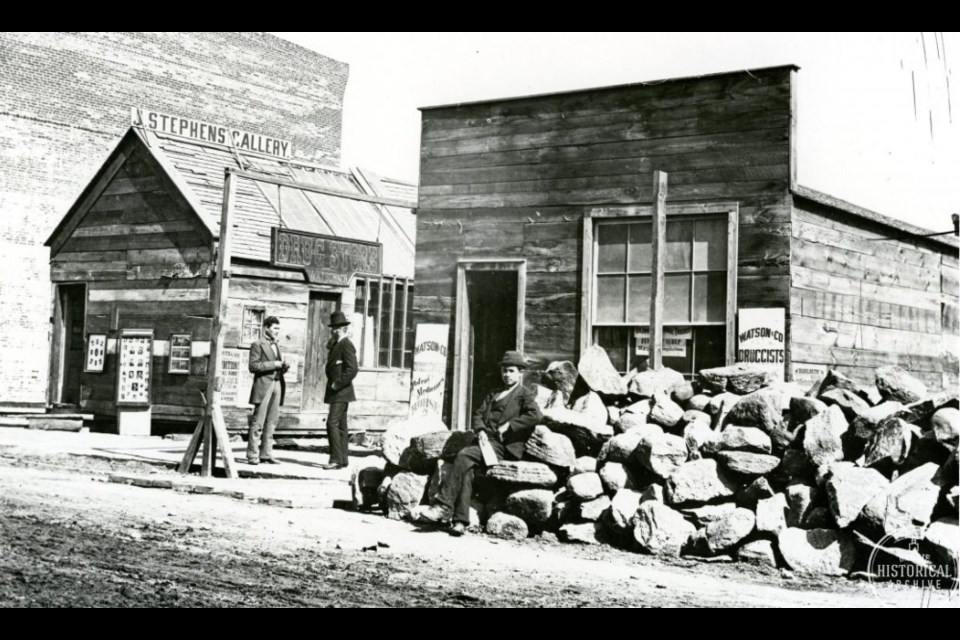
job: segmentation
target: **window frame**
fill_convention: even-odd
[[[266,305],[260,304],[244,304],[241,310],[240,335],[239,344],[243,346],[249,347],[249,345],[263,337],[263,323],[267,317],[266,310]],[[248,310],[260,312],[261,315],[257,329],[257,337],[250,340],[244,339],[245,330],[249,323],[246,322],[247,314]]]
[[[169,341],[168,366],[167,373],[173,375],[191,375],[191,370],[193,346],[192,334],[183,332],[181,333],[174,333],[170,334]],[[174,369],[174,357],[173,352],[175,339],[185,337],[187,341],[188,354],[186,358],[186,370]],[[182,357],[177,359],[182,361]]]
[[[596,285],[598,253],[595,249],[596,223],[621,223],[638,222],[645,218],[653,223],[653,205],[634,206],[592,208],[584,212],[582,234],[582,248],[583,252],[580,331],[580,356],[582,357],[588,347],[594,344],[594,312],[596,304]],[[727,263],[725,324],[726,328],[725,357],[726,364],[734,364],[736,355],[737,265],[739,229],[739,204],[734,202],[702,204],[666,204],[667,219],[685,216],[708,216],[725,214],[727,218]],[[684,324],[671,323],[664,326],[721,326],[718,322],[693,322],[691,314],[691,322]],[[636,323],[597,323],[597,326],[612,326],[633,327],[650,326]],[[697,273],[691,267],[690,273]],[[629,310],[625,308],[625,317]]]
[[[354,283],[354,313],[361,316],[363,323],[367,320],[371,302],[370,285],[374,282],[378,283],[377,300],[373,344],[375,365],[369,366],[360,366],[360,371],[412,371],[412,353],[415,336],[408,340],[406,323],[414,316],[408,313],[408,306],[413,297],[414,279],[410,277],[372,274],[357,274]],[[391,287],[389,319],[390,326],[387,338],[387,365],[380,364],[381,341],[383,337],[383,326],[381,319],[384,313],[383,307],[385,286]],[[369,345],[364,344],[364,329],[361,325],[357,338],[359,350],[358,359],[362,363],[365,350]],[[364,289],[363,307],[356,306],[357,291],[362,285]],[[401,322],[400,345],[395,344],[397,321]],[[393,366],[394,351],[398,349],[400,354],[400,367]],[[402,308],[398,308],[397,285],[402,285]],[[411,356],[411,367],[404,367],[405,355],[409,352]]]

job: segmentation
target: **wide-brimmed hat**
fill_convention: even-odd
[[[332,329],[333,328],[344,326],[351,324],[342,311],[336,311],[331,314],[329,325]]]
[[[502,367],[514,366],[524,370],[528,366],[524,358],[520,352],[511,350],[505,352],[499,364]]]

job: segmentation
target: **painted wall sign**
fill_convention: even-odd
[[[663,357],[687,357],[687,343],[692,339],[692,329],[688,327],[675,328],[666,326],[663,330]],[[635,328],[635,340],[636,344],[635,355],[645,356],[649,355],[650,332],[649,327]]]
[[[152,383],[153,330],[124,330],[121,335],[118,347],[118,373],[117,396],[116,401],[118,406],[149,406],[151,401],[150,391]]]
[[[409,415],[416,416],[442,418],[445,386],[448,346],[449,324],[417,324],[414,350]]]
[[[359,273],[379,275],[382,271],[382,247],[380,243],[352,240],[285,229],[274,227],[272,235],[271,263],[275,266],[301,268],[305,270],[311,282],[348,286],[355,274]]]
[[[234,147],[239,150],[286,158],[291,156],[291,142],[262,135],[229,128],[221,125],[182,117],[169,115],[134,107],[131,110],[131,122],[133,126],[196,140]]]
[[[785,310],[781,308],[740,309],[738,313],[738,337],[737,362],[760,366],[774,374],[779,381],[783,381],[785,373]]]

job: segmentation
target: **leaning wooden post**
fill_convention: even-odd
[[[220,404],[223,332],[225,328],[230,276],[229,270],[232,242],[231,216],[236,192],[236,178],[228,167],[225,172],[223,201],[216,270],[211,289],[214,313],[212,325],[205,412],[182,460],[179,469],[182,474],[188,472],[202,440],[204,444],[204,454],[201,474],[205,476],[211,475],[215,461],[215,447],[220,449],[227,478],[237,478],[237,473]]]
[[[664,290],[665,285],[664,274],[666,243],[666,205],[668,174],[660,171],[654,171],[654,201],[652,225],[652,282],[650,318],[650,342],[649,351],[651,368],[659,371],[662,367],[662,353]]]

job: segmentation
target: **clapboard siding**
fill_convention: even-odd
[[[958,380],[956,294],[955,258],[946,254],[947,249],[918,238],[903,238],[901,233],[798,196],[794,200],[791,254],[791,353],[793,362],[847,367],[864,381],[872,381],[873,369],[885,365],[898,365],[909,370],[935,388],[955,388]]]

